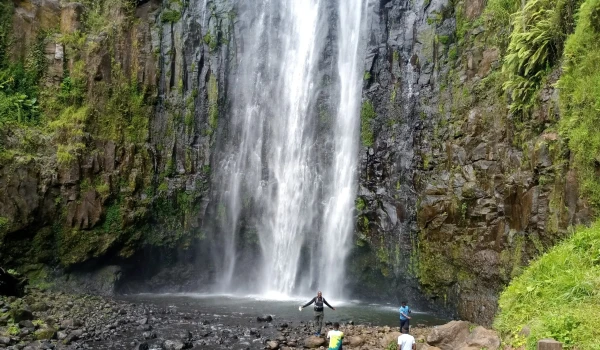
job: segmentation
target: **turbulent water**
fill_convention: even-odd
[[[215,181],[218,195],[216,207],[217,229],[222,241],[221,253],[215,262],[222,290],[231,290],[240,271],[249,271],[249,266],[239,266],[240,257],[250,241],[258,241],[261,256],[254,258],[252,272],[262,282],[254,287],[255,291],[285,294],[301,293],[311,288],[320,288],[329,295],[339,296],[343,290],[345,260],[349,250],[353,228],[353,213],[356,185],[356,163],[358,158],[360,93],[362,76],[361,28],[366,0],[340,0],[336,7],[326,0],[263,0],[240,3],[237,13],[236,57],[230,80],[231,105],[229,110],[226,142]]]

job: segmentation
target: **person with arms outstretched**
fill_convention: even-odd
[[[398,337],[398,350],[416,350],[416,345],[415,338],[411,335],[407,333],[409,333],[409,329],[410,328],[406,327],[401,329],[402,334]]]
[[[327,337],[330,341],[329,345],[328,350],[342,350],[342,345],[344,334],[343,332],[339,331],[339,324],[340,323],[336,322],[332,324],[334,329],[328,332]]]
[[[324,308],[323,304],[327,305],[327,306],[333,310],[335,310],[335,308],[328,304],[328,303],[322,296],[321,290],[319,291],[316,297],[304,305],[299,308],[302,309],[314,303],[315,304],[314,309],[315,331],[315,336],[320,336],[321,332],[322,324],[324,316]]]
[[[409,329],[410,327],[410,321],[411,317],[409,316],[408,316],[411,312],[410,308],[407,306],[407,302],[406,301],[402,301],[401,306],[399,309],[400,315],[400,326],[401,330],[405,327]]]

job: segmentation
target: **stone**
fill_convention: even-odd
[[[271,315],[267,315],[262,317],[257,317],[257,322],[272,322],[273,319]]]
[[[74,327],[73,326],[73,320],[71,319],[65,319],[60,322],[60,326],[62,329],[66,329]]]
[[[432,346],[426,343],[421,343],[417,342],[416,345],[416,350],[442,350],[437,347]]]
[[[496,332],[492,330],[487,329],[481,326],[477,326],[471,333],[467,338],[466,343],[468,346],[480,348],[485,348],[489,350],[496,350],[500,348],[501,343],[500,338]]]
[[[179,340],[165,340],[163,343],[163,348],[166,350],[178,350],[187,349],[186,344]]]
[[[11,343],[11,339],[8,337],[0,336],[0,344],[5,345],[9,345]]]
[[[543,339],[539,341],[538,340],[537,349],[538,350],[562,350],[562,343],[559,342],[553,339]]]
[[[310,337],[304,339],[304,347],[309,348],[318,348],[321,346],[325,345],[326,341],[324,338],[314,336],[310,336]]]
[[[58,331],[57,334],[57,339],[60,340],[64,340],[66,338],[68,334],[66,332],[62,331]]]
[[[155,332],[151,332],[147,331],[147,332],[142,333],[142,337],[145,339],[153,339],[157,337],[156,333]]]
[[[49,307],[45,302],[41,301],[42,302],[37,302],[32,304],[31,306],[31,310],[34,312],[44,312],[48,310],[49,308]]]
[[[22,321],[25,320],[34,320],[32,312],[28,310],[23,308],[18,308],[20,309],[15,309],[11,311],[13,320],[17,323]]]
[[[279,342],[275,341],[268,341],[267,344],[266,343],[268,349],[273,349],[271,350],[279,349]]]
[[[24,291],[25,280],[18,277],[8,272],[1,268],[0,269],[0,295],[13,296],[22,296]]]
[[[36,339],[40,340],[44,339],[45,340],[53,339],[54,338],[56,334],[56,330],[50,327],[45,327],[39,329],[34,332]]]
[[[398,337],[403,333],[397,332],[389,332],[391,333],[387,333],[381,337],[380,341],[380,345],[383,349],[388,347],[390,343],[395,343],[396,345]]]
[[[357,347],[363,345],[365,342],[363,338],[359,336],[350,336],[344,339],[347,340],[347,345],[348,345],[352,347]]]
[[[465,344],[465,342],[470,333],[469,330],[470,325],[469,322],[463,321],[452,321],[447,324],[435,327],[434,328],[427,337],[427,343],[434,346],[438,347],[442,350],[456,350],[460,345]]]
[[[34,324],[29,320],[24,320],[19,322],[18,321],[19,326],[23,328],[27,328],[31,329],[35,328]]]
[[[82,29],[82,16],[85,9],[81,3],[73,2],[64,4],[61,10],[60,29],[63,34],[69,34]]]

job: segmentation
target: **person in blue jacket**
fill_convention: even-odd
[[[411,317],[408,315],[412,312],[411,311],[406,301],[402,301],[401,303],[401,307],[399,308],[400,316],[400,329],[404,329],[405,328],[409,329],[410,327],[410,321]]]

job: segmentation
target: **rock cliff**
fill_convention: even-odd
[[[79,280],[99,281],[86,289],[112,294],[120,276],[123,290],[158,289],[177,283],[180,289],[198,289],[211,279],[210,242],[202,228],[209,203],[214,148],[224,133],[221,118],[227,115],[228,70],[241,48],[236,46],[236,1],[114,0],[76,2],[52,0],[17,0],[1,5],[0,60],[0,112],[9,111],[0,120],[0,264],[18,268],[40,283],[60,278],[73,288],[81,287]],[[421,300],[424,293],[429,303],[468,320],[488,324],[495,314],[499,290],[530,260],[564,237],[570,226],[587,222],[594,212],[579,193],[578,175],[572,166],[568,148],[555,127],[559,118],[558,95],[554,85],[562,73],[556,65],[536,94],[533,110],[524,118],[510,110],[501,67],[507,51],[509,33],[487,11],[484,0],[384,0],[369,2],[361,122],[360,182],[356,206],[356,245],[349,260],[350,288],[359,297]]]

